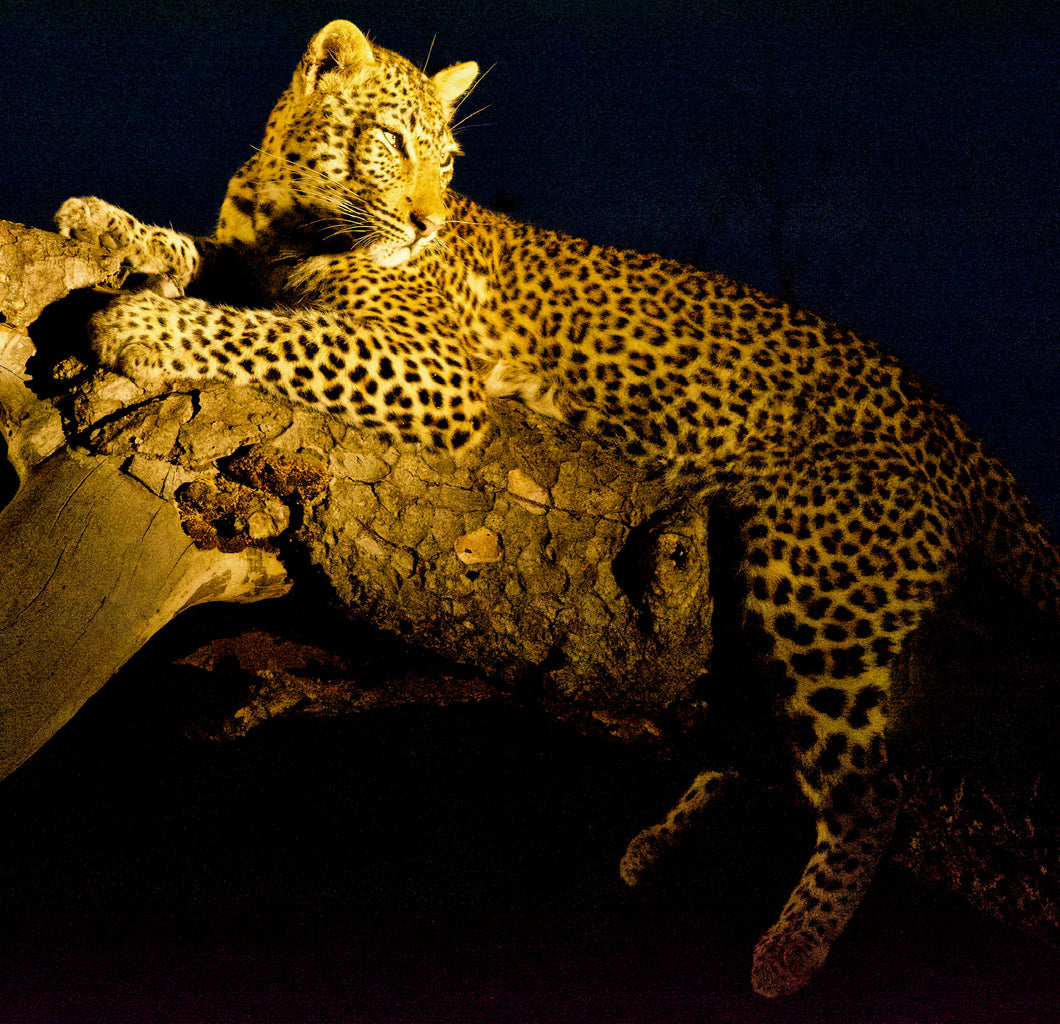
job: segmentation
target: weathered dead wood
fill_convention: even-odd
[[[6,775],[42,745],[149,637],[184,608],[209,600],[255,600],[285,591],[287,574],[274,555],[256,549],[232,555],[198,549],[183,530],[172,501],[158,496],[123,470],[121,458],[88,453],[66,443],[60,414],[53,403],[41,400],[25,382],[25,366],[34,346],[23,331],[46,304],[62,296],[67,288],[90,285],[114,272],[111,263],[51,235],[0,224],[0,306],[5,320],[0,337],[0,424],[21,486],[0,515],[0,777]]]
[[[215,600],[275,594],[280,560],[323,572],[339,599],[360,618],[475,668],[505,686],[532,675],[548,700],[609,720],[643,721],[646,732],[658,731],[651,718],[676,707],[693,708],[692,689],[709,661],[711,604],[707,588],[705,511],[681,506],[666,487],[613,462],[590,441],[505,403],[494,410],[497,428],[486,447],[461,467],[445,453],[389,450],[334,419],[291,407],[251,390],[219,387],[146,396],[123,378],[92,369],[88,352],[61,359],[49,352],[71,347],[65,336],[35,359],[33,390],[15,388],[6,398],[12,452],[33,446],[28,409],[47,423],[51,460],[33,466],[0,526],[12,558],[9,571],[51,580],[54,565],[69,566],[79,582],[49,604],[12,586],[8,706],[26,716],[36,700],[49,726],[12,732],[6,764],[16,765],[162,623],[210,588],[187,588],[172,562],[178,549],[198,565],[250,564],[257,571],[226,572],[244,588],[217,589]],[[106,256],[42,233],[14,229],[12,244],[22,254],[37,246],[43,257],[14,268],[7,278],[29,292],[4,301],[26,321],[73,280],[84,286],[121,277]],[[79,635],[86,651],[80,663],[52,666],[44,651],[26,647],[18,625],[66,649]],[[49,501],[68,515],[73,541],[57,532]],[[117,616],[111,633],[104,632],[98,607]],[[76,276],[56,254],[78,262]]]
[[[1060,644],[1055,624],[1044,620],[1021,599],[1007,592],[988,574],[974,571],[948,606],[921,630],[908,651],[905,756],[910,765],[906,775],[902,827],[894,848],[897,859],[931,884],[965,897],[977,909],[1006,924],[1055,944],[1060,941],[1060,776],[1056,755],[1056,738],[1060,731],[1060,704],[1056,699]]]

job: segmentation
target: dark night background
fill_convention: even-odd
[[[472,58],[490,70],[461,113],[487,107],[463,129],[457,188],[514,216],[602,242],[662,253],[741,278],[873,335],[939,388],[1015,470],[1055,531],[1060,523],[1057,306],[1060,23],[1051,4],[1010,3],[522,2],[113,3],[0,3],[0,217],[43,227],[66,196],[96,193],[146,220],[209,234],[230,175],[248,155],[311,34],[332,18],[348,17],[382,44],[422,63],[435,40],[429,69]],[[615,871],[625,841],[681,792],[685,769],[580,740],[535,717],[502,710],[392,713],[358,721],[282,724],[220,749],[184,738],[182,676],[167,659],[257,616],[223,609],[166,631],[30,763],[0,786],[0,1021],[1039,1021],[1056,1013],[1055,959],[888,871],[813,989],[779,1005],[748,995],[749,950],[778,907],[799,858],[761,882],[730,862],[715,875],[690,863],[643,896],[623,893]]]

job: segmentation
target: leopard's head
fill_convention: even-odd
[[[460,151],[449,124],[459,99],[472,85],[479,71],[476,63],[457,64],[430,77],[400,56],[371,43],[348,21],[333,21],[314,36],[288,88],[273,111],[260,151],[233,181],[218,230],[220,240],[251,242],[270,227],[328,240],[330,247],[362,246],[378,265],[400,265],[431,245],[447,217],[445,193],[452,177],[454,158]]]

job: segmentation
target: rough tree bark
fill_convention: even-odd
[[[619,737],[677,744],[708,729],[718,710],[711,684],[713,604],[707,546],[712,513],[706,503],[612,460],[594,442],[508,402],[491,409],[496,428],[485,448],[463,466],[444,453],[389,450],[334,419],[281,403],[252,390],[215,387],[147,396],[126,379],[95,369],[82,337],[86,310],[73,298],[51,305],[73,290],[121,284],[121,271],[104,252],[0,221],[0,342],[0,421],[21,486],[0,519],[0,777],[27,758],[167,620],[202,600],[250,601],[282,594],[292,577],[323,579],[351,615],[471,668],[417,678],[404,674],[371,686],[350,677],[340,655],[265,637],[214,645],[191,660],[205,668],[239,659],[254,682],[245,704],[219,730],[231,736],[284,712],[345,713],[415,700],[438,703],[531,693],[554,714]],[[908,864],[1008,921],[1054,935],[1059,920],[1055,802],[1042,803],[1042,775],[1010,785],[924,768],[907,779],[911,811],[899,854]],[[944,615],[909,654],[909,706],[937,667],[948,629]],[[943,674],[969,677],[960,642]],[[1005,655],[986,689],[1004,685]]]
[[[92,453],[66,443],[63,418],[55,404],[38,398],[23,376],[33,347],[25,331],[46,304],[73,288],[89,286],[115,272],[111,263],[55,236],[0,224],[0,403],[0,424],[21,486],[0,516],[0,775],[6,775],[42,745],[153,633],[183,609],[208,600],[257,600],[286,590],[286,572],[277,558],[257,549],[234,554],[200,550],[184,532],[171,501],[143,486],[123,470],[119,456]]]
[[[338,598],[362,619],[475,667],[503,688],[535,672],[554,701],[582,703],[599,717],[642,718],[691,700],[692,687],[709,663],[711,610],[704,544],[706,512],[678,508],[668,488],[614,462],[585,438],[506,403],[493,409],[498,428],[485,448],[461,467],[446,453],[400,451],[384,447],[333,418],[289,406],[252,390],[220,387],[147,396],[126,379],[95,369],[86,348],[62,358],[86,313],[82,308],[33,327],[42,351],[33,361],[32,391],[13,364],[5,418],[13,464],[25,463],[22,486],[0,523],[12,554],[6,593],[27,592],[31,615],[19,604],[5,622],[9,651],[6,707],[14,710],[42,698],[42,679],[27,673],[15,652],[48,623],[49,644],[62,651],[80,635],[98,669],[75,686],[73,672],[63,673],[79,697],[59,701],[64,706],[82,701],[167,619],[195,600],[271,597],[283,583],[282,562],[323,572]],[[22,361],[33,346],[24,332],[44,306],[73,288],[115,283],[118,272],[104,255],[44,233],[7,225],[7,334]],[[44,612],[38,597],[13,584],[37,563],[50,580],[58,556],[79,552],[77,604]],[[197,557],[196,571],[238,579],[242,590],[198,584],[186,595],[169,561],[145,548],[147,523],[165,522],[185,558]],[[75,552],[54,534],[53,516],[26,511],[50,494],[96,542]],[[97,603],[124,609],[140,599],[157,612],[128,611],[139,623],[135,638],[104,633],[86,615]],[[4,757],[9,770],[32,751],[11,724]],[[105,479],[115,490],[71,507],[65,494],[83,495],[85,479]],[[127,556],[142,575],[119,589],[108,571]],[[60,674],[34,653],[23,661],[54,679]],[[42,444],[47,458],[22,456]]]

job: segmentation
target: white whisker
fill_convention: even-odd
[[[496,66],[496,63],[481,73],[475,80],[471,87],[463,96],[456,105],[453,110],[454,115],[458,112],[460,108],[478,87],[483,80]]]
[[[426,68],[429,62],[437,38],[437,34],[435,34],[431,42],[427,55],[421,68],[421,73],[426,74]]]
[[[490,108],[491,104],[488,104],[467,115],[458,122],[451,125],[451,130],[454,132],[462,126],[465,126],[468,121],[475,116]]]

